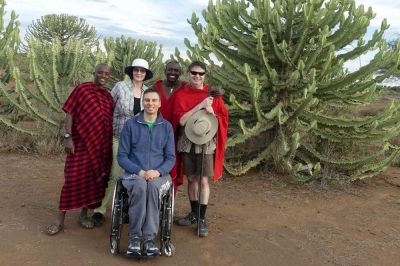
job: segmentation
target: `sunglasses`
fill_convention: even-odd
[[[134,73],[135,72],[146,73],[146,70],[143,68],[133,68]]]
[[[200,72],[194,71],[190,71],[190,73],[194,76],[199,75],[200,76],[204,76],[206,72]]]

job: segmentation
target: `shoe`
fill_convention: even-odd
[[[191,212],[188,215],[183,218],[176,220],[176,224],[182,226],[187,226],[193,224],[197,221],[197,215],[195,213]]]
[[[144,251],[147,256],[155,256],[160,255],[160,251],[158,247],[155,244],[153,240],[146,240],[144,243]]]
[[[202,237],[206,237],[208,235],[208,231],[206,221],[205,219],[199,219],[199,236]]]
[[[141,254],[141,245],[140,238],[136,237],[129,241],[129,243],[127,251],[127,255],[140,256]]]
[[[97,213],[97,212],[93,214],[92,217],[93,222],[96,227],[100,226],[104,223],[105,219],[104,215],[101,213]]]

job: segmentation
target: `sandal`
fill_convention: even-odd
[[[63,225],[58,221],[57,221],[52,224],[48,225],[46,229],[46,233],[51,236],[54,235],[58,234],[61,231],[63,231]]]
[[[86,229],[92,229],[94,228],[94,224],[91,218],[90,220],[90,217],[84,216],[80,216],[78,222],[80,226]]]

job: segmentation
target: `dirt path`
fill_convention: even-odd
[[[54,218],[58,204],[59,191],[62,185],[63,159],[47,159],[17,154],[0,154],[0,265],[142,265],[321,265],[400,265],[400,186],[400,168],[390,168],[385,174],[390,178],[388,183],[383,177],[349,187],[329,190],[290,187],[265,179],[253,177],[227,178],[213,186],[211,203],[208,211],[210,234],[207,239],[197,239],[192,228],[173,227],[173,242],[177,251],[175,256],[171,258],[162,257],[143,261],[138,261],[119,256],[114,256],[109,253],[109,220],[103,227],[92,230],[81,229],[77,223],[78,212],[72,212],[67,215],[65,232],[53,237],[44,234],[43,229]],[[180,216],[186,212],[187,205],[184,189],[178,192],[175,215]],[[126,237],[122,244],[126,247]]]

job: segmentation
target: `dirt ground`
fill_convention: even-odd
[[[197,239],[192,228],[173,227],[173,242],[176,248],[176,256],[168,258],[164,256],[147,260],[130,259],[123,256],[112,256],[109,251],[109,219],[102,227],[91,230],[82,229],[77,225],[78,211],[67,213],[65,231],[53,237],[43,234],[44,227],[55,218],[59,194],[63,181],[63,159],[42,158],[12,153],[0,153],[0,265],[186,265],[370,265],[400,265],[400,168],[389,168],[386,173],[375,179],[345,187],[328,189],[289,186],[265,177],[252,177],[227,178],[212,186],[212,196],[208,213],[210,234],[208,238]],[[183,216],[187,210],[187,201],[184,188],[181,188],[176,199],[175,216]],[[121,245],[126,248],[126,236]]]

